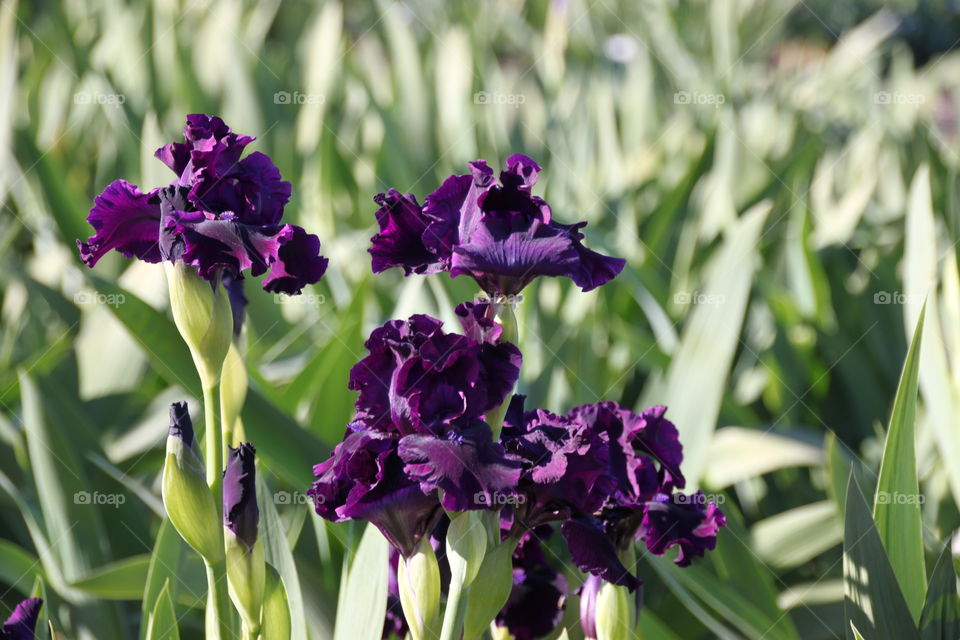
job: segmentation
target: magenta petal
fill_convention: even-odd
[[[40,611],[43,603],[41,598],[30,598],[20,602],[15,608],[11,615],[3,624],[0,638],[7,640],[34,640]]]
[[[115,249],[128,258],[135,257],[151,263],[159,262],[161,258],[159,242],[161,211],[156,190],[144,194],[135,186],[123,180],[115,180],[96,198],[87,220],[96,233],[85,242],[77,241],[82,261],[89,267],[93,267],[105,253]]]
[[[641,534],[649,550],[656,555],[661,555],[668,549],[675,545],[681,548],[674,562],[680,566],[688,566],[694,557],[703,557],[706,551],[715,548],[719,528],[726,525],[726,518],[716,505],[707,501],[703,493],[699,491],[689,495],[681,494],[661,495],[647,505],[641,527]]]

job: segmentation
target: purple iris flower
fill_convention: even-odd
[[[404,470],[404,463],[398,453],[399,438],[395,434],[369,429],[353,431],[336,446],[330,458],[314,467],[314,474],[317,478],[308,493],[313,499],[316,512],[326,519],[337,522],[352,519],[372,522],[405,558],[413,553],[423,536],[430,534],[443,512],[436,493],[424,493],[417,482],[409,478]]]
[[[364,427],[395,432],[404,435],[415,433],[440,433],[455,420],[470,423],[502,404],[518,378],[521,359],[520,350],[508,343],[479,342],[463,335],[443,332],[441,321],[426,315],[414,315],[408,321],[394,320],[373,331],[365,345],[370,353],[352,368],[348,388],[361,392],[356,404],[356,422]]]
[[[462,274],[470,276],[491,296],[516,295],[537,276],[565,276],[586,291],[599,287],[617,275],[625,264],[625,260],[605,256],[584,247],[582,230],[586,222],[566,226],[553,220],[550,206],[541,198],[530,193],[541,169],[531,158],[517,154],[509,157],[498,183],[492,170],[483,159],[471,162],[469,174],[451,176],[420,205],[412,194],[402,195],[394,189],[378,195],[375,200],[380,207],[376,214],[380,231],[371,239],[372,268],[375,274],[392,267],[402,267],[406,275],[449,272],[453,278]]]
[[[256,497],[256,482],[255,449],[251,443],[241,443],[238,448],[229,448],[227,463],[223,478],[223,512],[224,526],[228,529],[249,548],[253,548],[257,538],[257,530],[259,519],[259,510]]]
[[[675,493],[671,495],[660,494],[646,506],[640,532],[649,550],[656,555],[661,555],[668,549],[677,545],[680,549],[674,562],[680,566],[688,566],[694,557],[703,557],[706,551],[715,548],[719,528],[726,525],[726,518],[716,505],[707,501],[701,491],[691,494]]]
[[[267,291],[291,294],[299,293],[305,285],[317,282],[326,270],[327,259],[319,256],[320,243],[317,237],[292,224],[281,224],[282,213],[291,193],[291,183],[281,180],[279,171],[267,155],[256,151],[241,159],[244,149],[254,138],[233,133],[220,118],[199,114],[188,115],[183,142],[174,142],[158,149],[155,155],[178,175],[170,185],[145,192],[123,180],[115,180],[96,199],[87,219],[96,233],[85,242],[77,241],[82,261],[92,268],[110,249],[154,264],[163,259],[183,262],[195,268],[202,277],[213,282],[221,276],[239,280],[247,269],[254,276],[266,274],[262,285]]]
[[[39,615],[43,602],[41,598],[30,598],[22,601],[15,607],[12,613],[3,624],[0,634],[0,640],[34,640]]]
[[[549,563],[537,538],[529,534],[522,539],[513,556],[513,572],[514,584],[507,602],[495,620],[496,625],[507,629],[515,640],[533,640],[550,634],[563,616],[567,586],[566,579]]]

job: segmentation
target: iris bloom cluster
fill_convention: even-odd
[[[484,160],[471,162],[469,174],[451,176],[419,206],[415,196],[391,190],[376,197],[379,232],[371,240],[373,272],[399,266],[405,275],[442,273],[470,275],[494,302],[462,303],[456,309],[461,331],[448,333],[439,320],[423,315],[389,322],[374,331],[365,345],[369,353],[351,370],[350,389],[359,392],[352,421],[329,459],[317,465],[311,491],[318,514],[332,521],[365,520],[375,524],[400,554],[399,563],[427,545],[423,544],[462,512],[482,511],[498,525],[493,543],[512,544],[512,589],[494,621],[518,640],[548,635],[561,615],[567,584],[544,554],[541,541],[558,527],[573,563],[589,576],[581,590],[584,632],[596,638],[596,598],[605,584],[640,594],[641,580],[632,573],[633,545],[638,540],[657,556],[676,546],[676,564],[684,567],[713,547],[726,518],[702,493],[683,494],[682,451],[676,427],[665,417],[666,407],[655,406],[636,413],[610,401],[576,407],[562,415],[543,409],[526,409],[524,396],[512,394],[523,361],[518,347],[506,339],[512,317],[512,298],[538,276],[565,276],[586,292],[607,282],[621,272],[625,261],[600,254],[583,246],[582,223],[567,225],[553,219],[550,206],[531,190],[542,168],[529,158],[513,154],[497,180]],[[403,617],[391,610],[384,634],[404,632]]]

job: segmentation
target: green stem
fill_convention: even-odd
[[[499,341],[508,342],[518,347],[519,333],[517,321],[513,308],[514,302],[506,302],[495,303],[495,318],[499,320],[503,329]],[[502,405],[488,413],[487,420],[491,428],[494,442],[499,441],[500,435],[505,417],[512,399],[512,393],[508,393]]]
[[[219,418],[219,393],[218,384],[204,386],[203,392],[205,417],[204,432],[204,444],[207,482],[213,495],[218,521],[222,522],[222,485],[223,451]],[[215,622],[214,626],[221,640],[232,640],[231,613],[232,609],[227,589],[225,562],[222,560],[213,564],[207,564],[208,597],[208,607],[213,607],[212,615]],[[223,527],[218,525],[220,543],[223,547]],[[208,629],[209,634],[215,629]]]
[[[462,580],[458,580],[454,577],[451,581],[448,592],[441,633],[440,640],[460,640],[462,635],[468,595],[468,589],[463,587]]]
[[[225,566],[225,562],[221,560],[215,564],[206,563],[206,572],[208,585],[207,616],[208,621],[207,630],[207,637],[217,640],[233,640],[233,632],[231,620],[232,605],[229,598]]]

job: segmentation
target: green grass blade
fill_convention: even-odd
[[[919,638],[916,626],[893,571],[867,504],[859,485],[851,473],[847,491],[845,520],[843,561],[845,585],[845,615],[848,627],[847,637],[852,639],[854,626],[869,638],[896,638],[900,640],[910,640]]]
[[[873,515],[879,535],[915,622],[919,622],[926,589],[926,575],[924,563],[921,514],[915,448],[915,423],[919,370],[920,350],[925,309],[921,311],[905,362],[892,409],[873,507]]]
[[[921,640],[954,640],[960,637],[960,612],[958,608],[957,577],[951,554],[950,544],[946,544],[939,557],[932,573],[920,622]]]
[[[374,525],[368,523],[351,564],[339,599],[340,605],[337,612],[334,640],[379,640],[382,631],[383,621],[386,610],[389,549],[389,543]]]
[[[178,621],[169,590],[169,582],[165,582],[150,617],[147,634],[147,640],[179,640]]]
[[[164,590],[176,592],[177,578],[179,571],[183,543],[178,533],[169,520],[165,518],[159,528],[151,555],[145,587],[142,596],[140,635],[140,640],[145,640],[148,634],[149,621],[153,612],[156,608],[161,594]],[[167,590],[168,583],[173,585]],[[202,598],[204,594],[200,594],[197,598]]]

